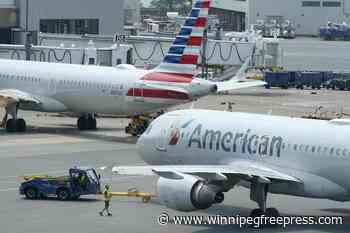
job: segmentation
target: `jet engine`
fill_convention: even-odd
[[[181,211],[192,211],[200,209],[206,209],[212,206],[212,204],[221,203],[224,199],[224,194],[220,191],[221,187],[214,185],[206,184],[206,182],[195,176],[182,174],[185,177],[182,179],[169,179],[160,177],[158,181],[157,186],[158,195],[162,203],[169,208]]]

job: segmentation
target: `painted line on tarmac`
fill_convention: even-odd
[[[5,189],[0,189],[0,192],[6,192],[18,190],[18,188],[9,188]]]
[[[66,172],[66,170],[56,170],[58,171],[38,172],[27,172],[29,173],[25,175],[26,176],[41,175],[60,174],[64,172]],[[18,175],[16,176],[0,176],[0,180],[7,180],[16,178],[21,179],[21,176],[24,176],[24,175]]]
[[[34,145],[53,144],[58,144],[73,143],[90,142],[94,140],[89,139],[85,139],[73,137],[52,137],[50,138],[41,138],[21,139],[15,139],[3,141],[0,143],[0,147],[14,146],[23,145]]]

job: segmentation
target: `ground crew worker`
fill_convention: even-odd
[[[108,216],[112,216],[112,215],[109,210],[111,197],[112,197],[111,193],[109,191],[110,186],[108,185],[109,184],[105,185],[105,188],[103,193],[105,204],[105,206],[103,210],[99,212],[100,216],[103,216],[104,212],[106,211],[108,215]]]
[[[82,189],[85,190],[87,189],[86,184],[87,184],[86,182],[86,178],[84,174],[80,173],[78,179],[79,184]]]

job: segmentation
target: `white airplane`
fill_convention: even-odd
[[[244,71],[247,65],[248,61],[242,67],[236,77],[228,81],[217,83],[195,78],[196,68],[202,42],[210,4],[210,0],[197,0],[189,16],[162,63],[153,70],[144,70],[124,65],[117,67],[105,67],[25,61],[7,60],[0,60],[0,106],[5,107],[6,113],[3,124],[9,132],[22,132],[26,130],[26,124],[23,119],[19,119],[17,113],[19,109],[47,112],[73,112],[81,114],[76,126],[81,130],[96,129],[95,113],[123,115],[137,115],[143,113],[152,112],[175,105],[191,101],[208,94],[248,87],[264,85],[265,83],[260,81],[250,82],[244,82]],[[9,113],[13,119],[6,120]]]
[[[251,212],[251,216],[260,216],[264,213],[268,216],[279,216],[278,209],[266,207],[267,192],[313,198],[327,199],[344,202],[350,200],[350,172],[349,168],[350,156],[350,147],[347,139],[350,134],[350,120],[338,119],[326,121],[265,115],[204,110],[192,110],[176,111],[167,113],[153,121],[150,126],[138,141],[138,151],[141,156],[149,165],[143,166],[119,166],[112,169],[115,174],[128,175],[158,175],[157,194],[163,204],[170,208],[182,211],[190,211],[208,208],[217,203],[221,203],[224,199],[224,193],[238,185],[250,188],[250,198],[257,203],[259,207]]]

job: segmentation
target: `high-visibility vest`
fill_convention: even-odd
[[[103,194],[104,194],[104,197],[105,201],[110,201],[112,196],[110,192],[107,190],[105,190]]]

